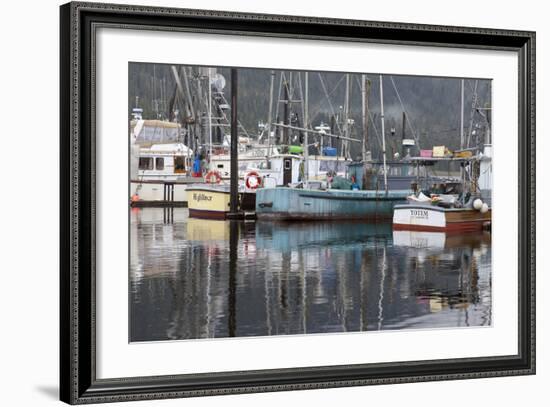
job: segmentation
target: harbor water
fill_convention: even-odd
[[[130,342],[212,338],[412,329],[431,329],[490,326],[492,322],[491,299],[491,233],[452,235],[439,232],[419,232],[393,231],[391,223],[371,223],[335,221],[286,222],[205,220],[189,218],[186,208],[132,208],[130,214]]]

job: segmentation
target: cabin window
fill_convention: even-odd
[[[153,170],[153,158],[151,157],[140,157],[139,160],[139,170]]]
[[[219,164],[218,163],[217,168],[222,169],[224,168],[224,165],[223,164]]]
[[[177,173],[184,173],[185,171],[185,160],[184,156],[175,156],[174,159],[174,172]]]
[[[155,160],[155,166],[156,170],[164,170],[164,158],[162,157],[157,157]]]
[[[289,170],[291,167],[291,160],[285,160],[284,165],[284,169]]]

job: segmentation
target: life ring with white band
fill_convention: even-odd
[[[212,170],[208,172],[205,177],[205,181],[208,183],[215,184],[219,184],[221,181],[221,176],[219,172],[217,171]]]
[[[252,189],[256,189],[261,186],[262,182],[262,179],[260,175],[255,171],[251,171],[246,175],[245,180],[245,184],[247,188]]]

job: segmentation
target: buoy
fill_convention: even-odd
[[[483,203],[480,210],[481,213],[485,213],[488,212],[489,208],[487,204],[485,203]]]
[[[473,205],[474,209],[479,210],[482,208],[483,202],[481,199],[478,198],[474,200]]]
[[[245,180],[246,187],[250,189],[256,189],[261,186],[262,180],[262,179],[259,174],[255,171],[251,171],[246,175]]]
[[[218,171],[216,171],[212,170],[207,173],[205,177],[205,181],[212,184],[219,184],[221,181],[221,177]]]
[[[139,195],[136,193],[137,194],[133,194],[131,198],[131,201],[134,202],[138,202],[140,199]]]

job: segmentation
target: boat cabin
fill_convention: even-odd
[[[146,148],[142,147],[137,149],[134,152],[132,159],[131,172],[131,179],[175,181],[180,177],[186,177],[192,168],[193,162],[193,154],[191,150],[181,143],[175,143],[171,144],[165,144],[153,145]]]

